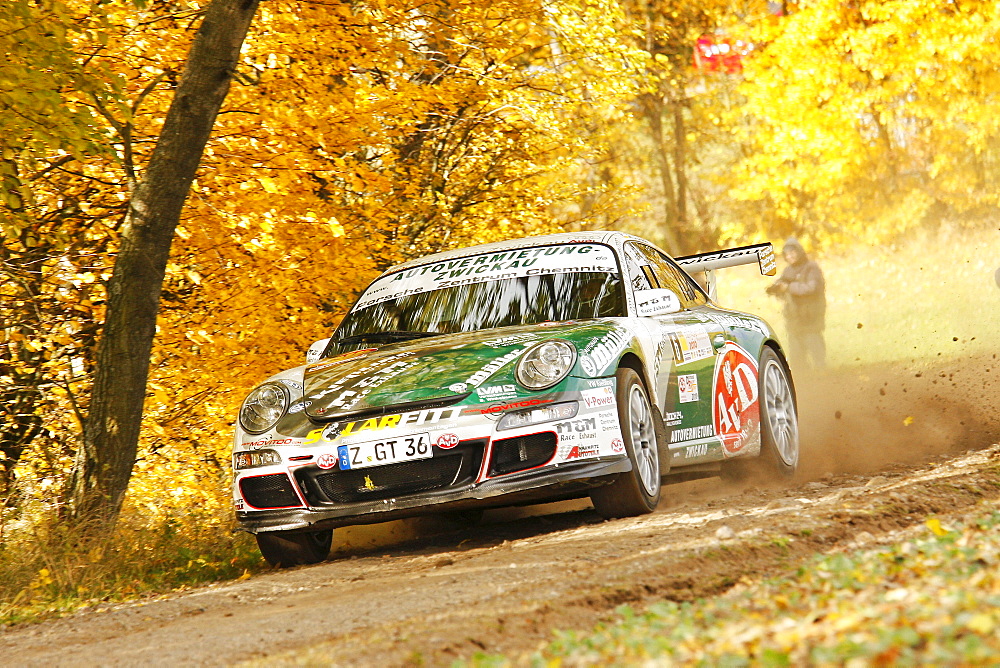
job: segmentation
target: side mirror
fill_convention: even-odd
[[[314,342],[309,348],[306,354],[306,363],[309,364],[313,363],[319,360],[320,356],[327,346],[330,340],[330,337]]]
[[[638,316],[647,317],[675,313],[682,310],[679,299],[670,289],[657,288],[638,291],[635,294]]]

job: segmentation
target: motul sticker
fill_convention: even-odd
[[[726,451],[731,454],[741,451],[759,432],[758,369],[756,360],[736,343],[727,342],[720,351],[716,363],[713,384],[713,419],[716,433],[720,438]]]

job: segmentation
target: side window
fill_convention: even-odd
[[[637,248],[634,244],[628,243],[626,247],[625,259],[626,269],[628,276],[627,280],[631,283],[633,291],[645,290],[655,287],[655,277],[653,271],[648,265],[648,260],[642,253],[638,252]]]
[[[646,257],[652,269],[659,287],[669,289],[676,293],[685,308],[701,305],[707,303],[707,298],[704,293],[690,276],[662,254],[652,248],[645,246],[637,246],[638,250]]]

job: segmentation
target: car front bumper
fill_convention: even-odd
[[[631,471],[631,461],[624,455],[611,458],[562,464],[510,474],[480,482],[385,499],[318,507],[286,508],[236,513],[241,529],[250,532],[318,530],[342,526],[377,523],[414,516],[435,514],[456,510],[517,505],[574,498],[586,495],[588,489],[611,482],[616,474]]]

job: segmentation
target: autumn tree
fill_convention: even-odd
[[[76,448],[71,435],[79,425],[72,383],[85,375],[99,315],[99,298],[91,294],[109,234],[124,207],[99,184],[96,171],[85,168],[86,162],[103,161],[112,155],[94,107],[114,104],[118,92],[108,70],[82,60],[75,46],[86,32],[107,27],[99,8],[71,6],[57,0],[12,0],[0,6],[0,49],[7,55],[0,65],[0,328],[0,497],[7,497],[25,449],[42,434],[46,436],[40,459],[44,470]]]
[[[105,69],[103,96],[81,95],[91,129],[104,145],[69,165],[90,189],[76,208],[94,223],[91,261],[59,265],[63,299],[86,306],[94,318],[90,336],[104,315],[105,287],[118,284],[109,267],[146,238],[159,249],[146,285],[142,333],[135,341],[109,313],[107,331],[120,338],[100,350],[106,370],[133,351],[142,358],[159,262],[164,262],[149,380],[142,400],[139,361],[121,370],[130,383],[114,388],[110,375],[98,373],[92,398],[93,339],[47,372],[44,395],[52,407],[39,411],[48,431],[64,445],[55,453],[42,452],[38,438],[18,464],[47,481],[65,476],[67,454],[77,453],[73,508],[81,515],[109,500],[116,506],[131,462],[136,462],[135,504],[156,500],[154,518],[173,505],[216,518],[223,513],[231,418],[243,392],[267,373],[299,361],[306,346],[329,331],[360,289],[386,265],[414,255],[456,245],[583,225],[591,215],[616,216],[612,187],[576,178],[605,154],[600,128],[621,114],[634,89],[635,52],[617,36],[619,13],[611,2],[546,5],[534,2],[507,2],[486,7],[457,3],[330,4],[286,1],[266,3],[233,73],[235,84],[221,110],[175,232],[178,241],[165,259],[162,253],[169,221],[148,239],[149,226],[126,222],[127,202],[150,193],[138,185],[153,172],[151,151],[178,86],[186,48],[203,9],[195,2],[154,3],[140,10],[109,2],[102,25],[77,35],[71,44],[77,63]],[[114,457],[96,453],[96,442],[110,438],[109,419],[119,428]],[[63,416],[88,416],[85,447],[78,447],[77,427]],[[52,291],[39,297],[46,304],[60,303]],[[56,373],[69,374],[67,382],[51,384]],[[144,410],[142,429],[135,431],[140,408]],[[138,451],[126,445],[138,433]],[[27,338],[46,338],[36,329]],[[70,3],[80,13],[88,4]]]
[[[1000,124],[994,111],[1000,55],[991,44],[1000,26],[996,1],[951,2],[928,0],[867,1],[847,3],[824,0],[804,4],[779,21],[762,26],[757,38],[763,47],[746,69],[745,104],[737,135],[749,150],[732,183],[734,195],[764,214],[758,217],[784,232],[808,232],[823,241],[860,237],[878,242],[945,215],[956,217],[982,216],[994,211]]]
[[[257,0],[213,0],[206,9],[150,161],[132,193],[108,290],[108,305],[97,354],[91,400],[84,430],[83,447],[79,450],[72,483],[71,514],[78,520],[98,519],[113,522],[119,512],[135,461],[160,294],[174,232],[217,114],[227,94],[246,33],[257,8]]]

